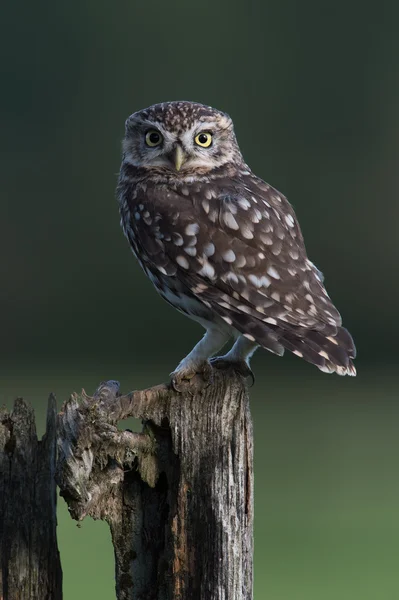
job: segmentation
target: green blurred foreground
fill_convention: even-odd
[[[398,377],[393,371],[373,370],[358,364],[360,376],[355,379],[332,377],[321,374],[315,369],[285,360],[275,370],[269,356],[264,353],[256,357],[254,364],[257,380],[250,396],[255,430],[255,600],[393,600],[399,597],[399,580],[397,572],[397,558],[399,554],[398,477],[398,440],[399,406],[397,401]],[[69,517],[64,502],[59,500],[59,540],[64,576],[64,600],[91,598],[106,600],[114,599],[113,554],[108,527],[104,523],[85,520],[80,530]],[[169,365],[158,365],[153,373],[134,374],[134,369],[117,366],[107,370],[97,367],[84,374],[70,368],[70,373],[25,370],[23,377],[13,372],[1,383],[0,401],[9,403],[19,393],[34,403],[41,433],[43,429],[46,397],[50,391],[56,391],[59,404],[73,391],[84,387],[90,394],[102,379],[120,378],[123,390],[144,387],[165,380]],[[271,374],[261,375],[268,368]]]

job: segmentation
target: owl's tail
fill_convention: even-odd
[[[343,327],[338,327],[334,335],[327,335],[321,331],[310,330],[302,337],[295,336],[294,332],[285,331],[280,339],[281,344],[287,349],[311,363],[316,365],[322,371],[328,373],[336,373],[340,375],[356,376],[356,369],[352,361],[356,356],[356,350],[351,334]]]
[[[253,316],[226,309],[218,304],[215,308],[221,317],[243,334],[252,339],[262,347],[281,356],[286,349],[307,361],[315,365],[323,372],[354,376],[356,375],[356,370],[352,361],[356,356],[356,349],[350,333],[343,327],[326,326],[324,330],[319,330],[296,328],[285,322],[274,325],[267,324]]]

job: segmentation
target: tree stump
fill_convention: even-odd
[[[37,438],[33,410],[21,399],[16,400],[13,411],[9,414],[4,408],[0,410],[0,599],[5,600],[62,600],[62,575],[56,537],[56,488],[55,479],[56,457],[56,413],[54,397],[50,397],[48,408],[46,433],[40,442]]]
[[[163,385],[121,396],[118,382],[112,381],[101,384],[93,396],[75,395],[64,405],[58,418],[58,459],[57,480],[73,518],[80,520],[87,515],[108,521],[111,530],[116,562],[116,588],[118,600],[252,600],[253,528],[253,437],[248,394],[244,379],[232,372],[215,371],[212,384],[200,390],[191,386],[183,395]],[[117,430],[117,421],[131,416],[143,420],[142,433]]]

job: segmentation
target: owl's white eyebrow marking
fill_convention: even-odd
[[[222,259],[223,257],[224,261],[231,263],[235,261],[236,257],[235,253],[230,249],[222,254]]]
[[[276,279],[280,279],[280,275],[276,269],[272,266],[271,266],[267,269],[267,273],[272,277]]]
[[[182,255],[178,255],[176,258],[176,261],[182,268],[187,269],[189,268],[189,263],[187,259],[183,256]]]
[[[188,225],[187,225],[185,229],[185,233],[188,235],[195,235],[199,232],[200,228],[198,224],[196,223],[192,223]]]
[[[223,219],[226,225],[230,228],[234,230],[238,230],[239,226],[236,220],[233,215],[229,212],[225,211],[223,215]]]

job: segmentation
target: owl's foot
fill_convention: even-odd
[[[255,382],[255,378],[253,373],[248,363],[244,360],[234,360],[234,361],[226,359],[223,355],[219,357],[215,357],[209,360],[213,368],[223,370],[232,369],[244,378],[249,377],[251,378],[251,386],[253,386]]]
[[[170,374],[171,378],[171,385],[174,390],[181,393],[188,391],[193,394],[199,392],[210,384],[212,377],[212,367],[208,361],[198,365],[179,365],[175,371]]]

